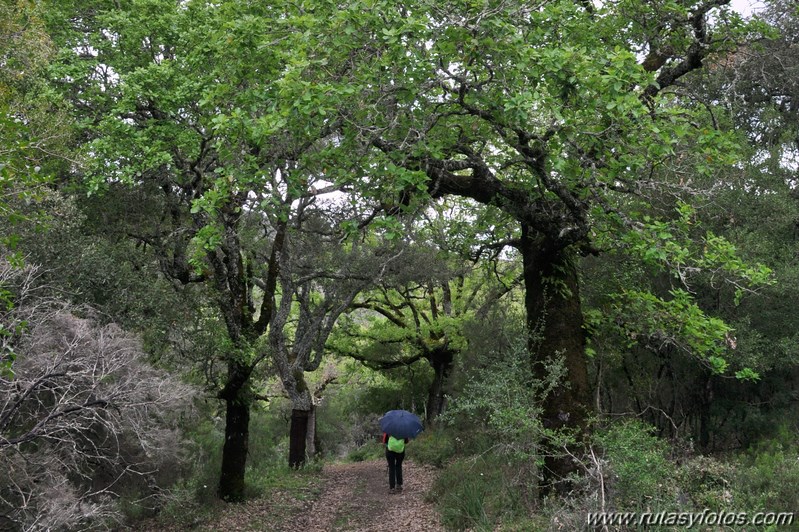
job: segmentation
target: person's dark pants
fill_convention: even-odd
[[[405,454],[404,453],[398,453],[388,450],[386,452],[386,457],[388,462],[389,472],[389,486],[392,490],[396,486],[401,487],[403,483],[402,468],[402,464]]]

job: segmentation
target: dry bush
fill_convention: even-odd
[[[178,416],[186,412],[195,391],[148,365],[138,340],[115,325],[100,325],[91,320],[75,316],[69,306],[37,294],[36,268],[18,269],[0,261],[0,285],[15,304],[0,314],[5,371],[0,372],[0,529],[27,530],[111,529],[120,518],[117,502],[121,494],[154,497],[159,493],[158,469],[179,459],[180,435],[174,427]]]

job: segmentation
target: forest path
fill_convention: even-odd
[[[436,476],[435,469],[408,461],[403,464],[404,490],[400,493],[389,493],[387,465],[383,459],[353,463],[339,463],[326,465],[323,470],[323,485],[321,494],[308,511],[296,516],[291,522],[280,523],[279,530],[284,531],[324,532],[333,531],[373,531],[387,528],[400,529],[404,532],[443,531],[433,505],[424,499],[431,488]]]

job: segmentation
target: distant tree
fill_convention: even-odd
[[[361,293],[351,305],[334,344],[334,350],[375,370],[386,370],[408,366],[424,359],[433,371],[425,410],[427,422],[432,424],[444,410],[449,379],[458,361],[458,354],[467,347],[467,329],[476,320],[484,319],[495,304],[510,305],[514,290],[521,287],[521,275],[517,261],[511,256],[500,257],[503,247],[483,242],[485,235],[479,235],[483,220],[469,216],[474,213],[461,202],[451,202],[449,206],[442,205],[428,209],[425,222],[417,221],[411,224],[403,239],[408,249],[375,288]]]
[[[296,468],[305,462],[308,436],[315,433],[315,407],[312,392],[305,380],[304,374],[318,369],[326,353],[327,341],[339,317],[350,308],[357,295],[395,268],[394,263],[405,250],[389,245],[367,244],[356,239],[346,240],[347,235],[338,230],[339,220],[331,214],[331,210],[319,211],[300,201],[299,213],[287,230],[281,249],[277,251],[279,289],[272,294],[274,312],[262,351],[269,355],[292,405],[289,465]]]

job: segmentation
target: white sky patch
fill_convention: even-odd
[[[799,149],[791,148],[793,149],[788,149],[783,153],[783,157],[781,161],[783,167],[794,172],[799,171]]]
[[[765,8],[764,2],[757,0],[732,0],[731,7],[737,12],[746,17],[757,14]]]

